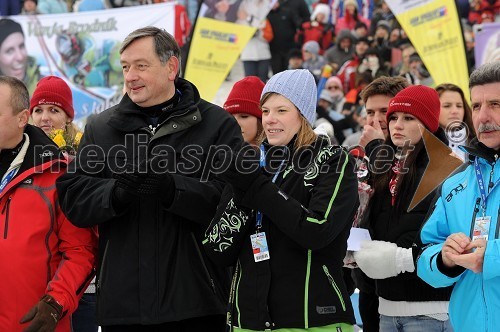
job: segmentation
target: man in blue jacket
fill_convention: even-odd
[[[420,238],[424,248],[417,260],[417,269],[419,277],[434,287],[445,287],[455,284],[449,307],[451,322],[455,331],[496,331],[500,323],[498,312],[500,308],[500,242],[498,238],[500,221],[500,61],[484,64],[471,74],[469,85],[471,93],[472,115],[474,127],[478,140],[472,142],[470,147],[463,148],[470,154],[470,161],[462,167],[443,183],[427,221],[421,231]]]

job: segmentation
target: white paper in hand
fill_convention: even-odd
[[[367,240],[371,240],[371,237],[368,230],[367,229],[359,228],[351,228],[350,235],[347,241],[348,246],[347,249],[349,251],[359,251],[361,242]]]

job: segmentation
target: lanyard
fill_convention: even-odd
[[[484,216],[486,209],[486,203],[489,193],[491,193],[498,183],[500,183],[500,179],[496,181],[496,182],[487,193],[486,191],[484,182],[481,169],[478,162],[478,159],[476,158],[474,163],[476,178],[480,193],[482,202],[482,206],[483,216]]]
[[[16,173],[18,169],[16,167],[9,172],[1,182],[0,185],[0,194],[3,190],[12,179]]]
[[[265,159],[265,153],[263,145],[261,143],[260,148],[260,167],[264,167],[266,162]],[[256,216],[256,229],[260,229],[262,225],[262,213],[259,211],[257,211]],[[274,184],[284,164],[285,160],[282,160],[280,165],[277,171],[274,175],[272,179],[272,181]]]

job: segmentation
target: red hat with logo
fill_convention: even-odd
[[[34,108],[39,105],[54,105],[59,107],[72,119],[74,118],[73,99],[71,90],[65,81],[58,77],[54,76],[48,76],[43,78],[38,82],[30,102],[30,113],[32,113]]]
[[[262,112],[259,106],[261,94],[265,85],[257,76],[248,76],[235,83],[229,94],[227,99],[223,106],[225,110],[232,114],[245,113],[256,117],[260,119],[262,118]]]
[[[401,90],[395,97],[391,99],[386,116],[388,123],[392,113],[397,112],[402,112],[410,114],[419,119],[430,132],[435,133],[439,126],[440,104],[439,95],[434,89],[421,85],[414,85]]]

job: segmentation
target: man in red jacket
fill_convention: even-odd
[[[97,249],[97,234],[92,228],[80,229],[72,225],[66,218],[60,209],[55,184],[56,178],[62,174],[66,166],[64,158],[57,147],[42,130],[28,124],[29,112],[29,97],[27,89],[21,81],[12,77],[0,76],[0,264],[1,268],[0,281],[0,331],[20,332],[49,331],[67,332],[71,331],[70,321],[69,317],[78,305],[78,301],[94,274],[95,256]]]

